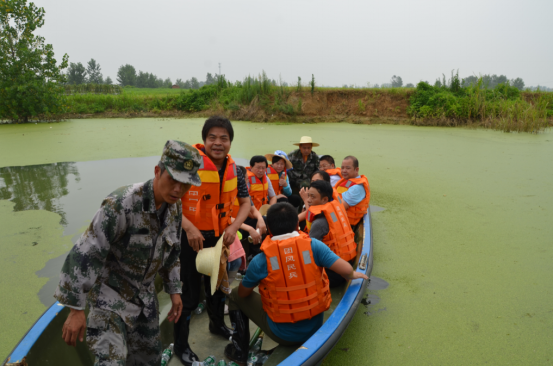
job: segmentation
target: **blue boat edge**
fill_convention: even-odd
[[[66,307],[56,301],[42,315],[15,347],[5,360],[3,361],[2,365],[18,363],[21,363],[35,343],[42,334],[46,328],[58,314],[60,312]]]
[[[335,345],[345,331],[357,310],[369,280],[356,279],[352,281],[338,305],[331,315],[317,332],[301,346],[280,363],[279,366],[299,366],[304,365],[308,366],[319,365]],[[372,229],[370,207],[363,218],[364,230],[364,241],[358,264],[356,271],[363,272],[368,276],[371,274],[372,266],[373,234]],[[359,268],[365,254],[367,255],[365,263],[365,271]]]

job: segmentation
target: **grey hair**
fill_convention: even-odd
[[[157,165],[160,169],[160,176],[163,175],[163,174],[166,169],[166,168],[165,164],[160,161],[159,161]]]

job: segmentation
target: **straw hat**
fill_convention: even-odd
[[[284,159],[285,160],[286,168],[287,170],[292,168],[293,166],[284,152],[280,151],[276,151],[275,154],[265,154],[264,157],[270,162],[272,161],[273,157],[277,156]]]
[[[319,146],[319,144],[312,141],[312,138],[308,136],[302,136],[299,143],[294,143],[293,145],[299,146],[301,144],[312,144],[313,147],[315,147]]]
[[[222,280],[226,275],[225,267],[221,267],[222,255],[222,250],[228,250],[227,248],[223,248],[223,234],[213,248],[205,248],[199,251],[196,258],[196,267],[198,272],[207,276],[210,276],[211,286],[211,294],[214,294]],[[227,258],[225,255],[225,263]],[[223,269],[223,271],[219,270]]]
[[[259,211],[262,216],[267,214],[267,212],[270,207],[270,205],[269,204],[265,204],[260,207]]]

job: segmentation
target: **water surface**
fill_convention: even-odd
[[[272,124],[237,122],[231,154],[243,158],[280,149],[289,152],[300,136],[308,135],[321,145],[315,152],[332,154],[337,160],[351,153],[359,158],[361,172],[370,178],[372,204],[386,209],[373,215],[375,249],[373,276],[388,283],[388,288],[368,289],[365,299],[372,302],[360,306],[353,321],[335,348],[326,359],[325,364],[385,365],[443,364],[450,365],[552,364],[552,131],[537,135],[504,133],[480,130],[338,124]],[[52,124],[0,126],[0,166],[4,175],[0,181],[0,239],[3,255],[0,261],[0,289],[11,296],[11,302],[0,311],[0,355],[5,356],[46,307],[41,301],[47,294],[40,295],[57,265],[71,246],[71,238],[79,234],[95,212],[104,196],[119,186],[151,178],[154,165],[167,139],[178,139],[193,143],[199,142],[203,120],[112,119],[108,120],[81,120]],[[39,196],[31,182],[40,182],[58,195],[55,200]],[[45,167],[40,175],[17,166],[75,162]],[[48,178],[55,171],[65,178]],[[153,157],[144,160],[122,159],[133,157]],[[22,192],[22,199],[16,201],[14,192]]]

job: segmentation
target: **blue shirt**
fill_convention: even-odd
[[[285,340],[301,343],[310,338],[323,324],[323,312],[312,318],[292,323],[275,323],[267,315],[267,320],[272,332],[277,336]],[[248,288],[256,287],[260,281],[268,276],[266,255],[262,252],[254,257],[249,264],[246,274],[242,281],[243,285]],[[312,239],[311,247],[315,262],[317,266],[329,268],[340,258],[331,251],[329,247],[319,240]]]
[[[349,188],[346,192],[342,193],[342,199],[351,207],[356,205],[362,201],[366,196],[365,190],[362,184],[358,184]],[[357,176],[356,178],[361,178],[361,176]]]

